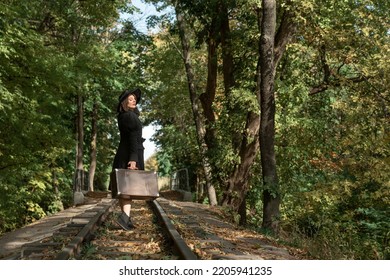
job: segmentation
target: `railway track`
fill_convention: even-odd
[[[187,246],[157,201],[133,201],[131,213],[133,222],[137,228],[129,231],[125,231],[117,225],[115,221],[120,211],[117,200],[103,198],[95,206],[72,218],[70,222],[56,230],[53,235],[36,242],[30,243],[23,246],[20,255],[14,259],[55,260],[65,260],[69,259],[82,260],[116,260],[120,259],[147,260],[197,259],[196,255]]]

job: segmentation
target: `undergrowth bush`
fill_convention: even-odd
[[[312,201],[306,195],[306,199],[300,199],[301,204],[292,211],[290,210],[283,220],[282,225],[282,231],[286,239],[293,245],[303,248],[315,259],[332,259],[377,260],[390,259],[390,213],[388,209],[382,209],[383,205],[377,204],[372,204],[376,206],[364,208],[362,207],[354,208],[349,205],[349,198],[335,204],[335,200],[329,200],[327,204],[323,202],[327,200]],[[360,201],[360,205],[364,206],[364,201]]]

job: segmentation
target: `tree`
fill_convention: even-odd
[[[263,193],[264,208],[263,213],[263,227],[277,231],[278,227],[280,196],[276,166],[275,149],[274,136],[275,138],[275,95],[274,91],[275,75],[274,49],[275,45],[276,13],[276,1],[270,0],[262,0],[262,7],[260,49],[260,65],[261,69],[260,80],[260,97],[261,111],[260,134],[260,144],[263,182],[265,186]]]
[[[212,178],[210,165],[208,155],[208,150],[207,145],[205,141],[205,131],[204,122],[199,108],[195,82],[194,75],[190,59],[190,50],[189,48],[190,42],[188,38],[188,34],[186,30],[183,11],[181,9],[177,1],[175,4],[175,10],[179,28],[179,32],[183,51],[183,59],[186,70],[187,77],[191,103],[195,122],[196,126],[197,137],[199,149],[202,159],[204,174],[206,181],[206,186],[208,193],[209,201],[210,205],[217,205],[217,200],[216,196],[215,189],[212,183]]]
[[[204,132],[202,137],[211,159],[210,166],[214,177],[223,191],[221,203],[229,206],[238,211],[245,201],[246,194],[250,188],[249,182],[251,167],[258,153],[259,141],[257,136],[260,124],[258,103],[256,99],[260,97],[260,77],[267,67],[260,67],[260,61],[255,67],[256,71],[251,73],[239,74],[238,69],[253,68],[253,61],[246,59],[247,53],[259,56],[257,49],[251,48],[242,53],[244,58],[235,62],[234,56],[238,57],[247,39],[242,31],[239,36],[237,30],[233,35],[231,28],[255,31],[250,29],[251,24],[256,21],[256,13],[248,17],[247,11],[253,8],[253,3],[247,4],[242,14],[228,11],[236,11],[238,7],[235,2],[215,1],[196,3],[185,1],[179,1],[181,10],[175,12],[186,13],[187,22],[191,17],[192,32],[196,32],[197,44],[205,42],[207,47],[207,74],[206,82],[198,87],[204,86],[205,90],[199,97],[203,110],[199,111],[205,121]],[[275,54],[276,65],[280,60],[291,35],[293,28],[289,26],[291,17],[286,11],[281,18]],[[218,84],[218,60],[221,56],[222,66],[223,90]],[[273,141],[263,148],[265,154],[268,149],[273,149]],[[236,21],[241,15],[245,20],[238,25]],[[277,66],[272,65],[270,72],[274,75]],[[223,162],[224,157],[231,156],[231,160]],[[187,50],[190,43],[186,39],[185,44]],[[245,82],[249,77],[254,83]],[[272,129],[261,135],[269,135]],[[271,167],[276,173],[276,164]],[[245,210],[240,215],[245,219]],[[182,29],[187,35],[190,31]],[[225,114],[231,119],[224,119]],[[181,34],[182,41],[186,37]],[[258,30],[260,35],[264,30]],[[217,54],[221,48],[221,55]],[[194,79],[192,73],[189,78]],[[198,96],[194,94],[194,100]],[[187,67],[189,62],[185,61]],[[218,123],[215,116],[218,116]],[[217,139],[227,139],[222,141]],[[217,99],[215,99],[217,90]],[[232,17],[233,13],[236,18]]]

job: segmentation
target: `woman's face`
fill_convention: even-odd
[[[132,110],[135,109],[137,104],[136,103],[137,101],[135,96],[131,94],[127,97],[127,108]]]

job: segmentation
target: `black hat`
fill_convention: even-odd
[[[138,104],[140,102],[141,98],[141,90],[138,88],[130,90],[127,89],[123,91],[121,95],[120,95],[118,99],[119,99],[119,104],[123,102],[129,95],[133,94],[136,98],[136,104]]]

